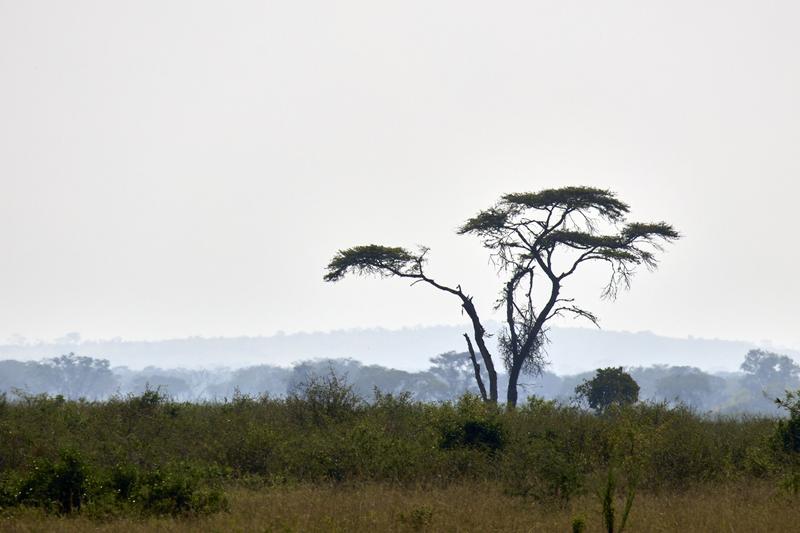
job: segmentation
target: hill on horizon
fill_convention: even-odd
[[[366,364],[376,364],[392,368],[413,371],[428,368],[430,357],[449,351],[464,351],[463,331],[468,331],[467,326],[443,325],[414,327],[392,330],[379,328],[284,334],[280,333],[272,336],[207,338],[197,337],[151,341],[104,340],[0,345],[0,359],[37,360],[71,352],[90,357],[108,359],[112,365],[140,369],[148,366],[197,368],[202,367],[237,367],[260,364],[287,366],[302,360],[322,358],[351,358]],[[697,338],[675,338],[657,335],[651,332],[629,332],[579,328],[552,328],[550,336],[551,342],[548,346],[549,371],[559,374],[573,374],[608,366],[690,365],[709,371],[736,371],[748,350],[759,347],[751,342]],[[800,352],[763,346],[799,360]],[[492,323],[486,329],[496,331],[500,324]]]

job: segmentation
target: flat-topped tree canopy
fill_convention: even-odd
[[[400,276],[417,274],[424,254],[416,256],[404,248],[371,244],[352,247],[339,251],[330,262],[327,267],[327,272],[323,280],[330,282],[336,282],[343,278],[348,272],[360,275],[376,275],[383,276],[396,275]]]
[[[680,238],[678,231],[665,222],[643,223],[626,221],[630,208],[611,191],[592,187],[572,186],[531,192],[505,194],[492,206],[479,212],[457,229],[458,234],[473,234],[480,238],[500,276],[505,277],[495,309],[505,311],[505,327],[499,334],[498,346],[509,373],[507,402],[510,407],[517,403],[517,381],[522,372],[539,373],[545,362],[542,351],[547,341],[548,322],[553,318],[568,315],[585,318],[597,325],[597,317],[563,294],[563,283],[585,263],[599,261],[608,264],[610,276],[602,292],[603,297],[614,298],[620,287],[627,288],[638,267],[656,268],[656,253],[665,244]],[[429,277],[424,273],[425,247],[417,256],[403,248],[369,245],[340,250],[328,266],[325,281],[338,281],[348,272],[414,279],[456,296],[473,324],[474,336],[489,375],[489,393],[483,398],[496,402],[497,379],[491,354],[484,342],[485,331],[471,297],[463,292],[460,285],[446,286]],[[482,386],[480,370],[468,336],[466,335],[479,386]]]
[[[621,222],[629,211],[629,205],[616,198],[616,194],[610,191],[591,187],[573,186],[555,189],[547,189],[536,192],[512,193],[503,195],[496,205],[479,213],[465,222],[458,230],[459,234],[471,233],[486,238],[496,238],[530,224],[535,224],[541,229],[546,229],[549,225],[557,226],[566,221],[566,217],[573,214],[588,218],[598,217],[609,223]],[[544,221],[537,218],[537,214],[544,217]]]
[[[680,233],[671,225],[665,222],[651,223],[628,223],[621,232],[621,236],[630,243],[637,239],[644,238],[651,239],[656,238],[660,238],[666,241],[677,239],[680,237]]]
[[[646,252],[638,244],[647,244],[659,249],[661,248],[659,241],[668,242],[679,238],[680,234],[670,225],[663,222],[657,223],[634,223],[628,224],[617,234],[599,234],[588,231],[564,230],[557,229],[549,232],[538,241],[539,249],[551,248],[557,245],[563,245],[578,250],[593,250],[611,257],[635,259]]]
[[[482,211],[465,222],[456,232],[461,235],[472,233],[484,237],[488,237],[503,232],[508,232],[511,228],[509,223],[511,214],[508,210],[501,207],[493,207]]]
[[[620,220],[630,209],[628,205],[616,198],[616,194],[608,190],[582,186],[571,186],[555,189],[546,189],[536,192],[512,193],[501,196],[500,204],[511,208],[518,207],[532,209],[548,210],[558,208],[569,210],[595,210],[598,214],[611,220]]]
[[[422,246],[416,255],[404,248],[372,244],[353,247],[338,251],[328,265],[323,279],[328,282],[337,282],[349,273],[357,275],[377,275],[381,277],[393,277],[413,279],[415,284],[421,282],[458,298],[462,308],[472,323],[474,339],[479,351],[489,378],[488,392],[484,386],[481,375],[481,368],[471,342],[469,335],[465,334],[478,386],[484,400],[496,402],[498,397],[497,386],[497,376],[491,356],[484,339],[486,332],[471,297],[463,291],[460,285],[450,286],[441,283],[426,275],[424,268],[428,248]]]
[[[626,223],[625,217],[630,211],[629,205],[618,199],[613,191],[591,187],[572,186],[531,192],[506,194],[493,206],[468,219],[458,230],[458,234],[473,234],[482,238],[484,246],[491,250],[501,269],[519,269],[536,262],[547,273],[559,277],[553,263],[557,250],[571,251],[579,254],[572,266],[594,259],[609,261],[615,269],[643,264],[649,267],[655,266],[654,250],[661,250],[661,243],[677,239],[681,236],[672,226],[664,222],[648,223]],[[562,274],[567,277],[575,270],[568,267]]]
[[[575,249],[606,248],[620,248],[626,245],[619,235],[610,235],[594,234],[589,232],[572,230],[553,230],[539,240],[538,244],[541,249],[550,248],[556,245],[565,245]]]

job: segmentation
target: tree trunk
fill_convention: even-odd
[[[506,407],[509,411],[515,409],[518,401],[518,381],[523,365],[521,360],[519,363],[515,363],[509,371],[509,380],[507,394],[507,403]]]
[[[519,351],[520,353],[525,354],[530,353],[533,344],[538,337],[546,321],[550,318],[549,315],[557,301],[560,289],[560,283],[554,276],[550,275],[552,285],[549,300],[544,306],[527,335],[526,341]],[[513,362],[512,367],[509,371],[509,380],[507,394],[507,409],[513,409],[516,407],[518,395],[517,390],[519,376],[522,370],[524,363],[524,359],[514,354],[515,358]]]
[[[473,325],[475,341],[482,356],[489,380],[489,401],[496,404],[498,397],[497,374],[494,367],[491,354],[485,344],[484,337],[485,331],[481,323],[476,310],[470,298],[462,297],[462,307],[470,318]]]
[[[464,337],[467,343],[468,348],[471,361],[472,362],[476,381],[483,401],[486,402],[488,401],[486,390],[481,375],[480,366],[476,358],[474,349],[469,336],[467,333],[464,333]]]
[[[476,343],[478,346],[485,364],[489,380],[489,402],[496,403],[498,399],[498,391],[497,374],[494,367],[491,354],[485,344],[483,337],[484,330],[480,325],[480,336],[476,331]]]

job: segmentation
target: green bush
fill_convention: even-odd
[[[574,497],[584,492],[586,473],[586,466],[583,460],[568,443],[552,432],[548,432],[544,435],[532,436],[526,446],[517,446],[513,454],[507,454],[504,466],[505,475],[504,484],[506,492],[512,495],[529,497],[544,503],[556,503],[564,506]]]
[[[794,392],[787,391],[784,398],[775,400],[776,404],[788,411],[789,416],[788,420],[780,420],[777,427],[776,434],[777,439],[784,451],[797,453],[800,452],[800,391]]]
[[[331,369],[328,374],[322,376],[314,374],[309,375],[306,380],[294,386],[286,401],[286,405],[297,420],[303,422],[309,421],[315,425],[320,425],[342,421],[351,417],[364,405],[364,401],[353,391],[353,387],[349,385],[345,376],[339,376]]]
[[[342,379],[329,377],[313,381],[286,399],[236,395],[232,401],[195,404],[175,402],[155,391],[101,402],[83,402],[39,396],[22,396],[0,410],[0,506],[31,505],[61,513],[80,512],[100,516],[104,513],[190,515],[224,509],[222,483],[272,484],[302,482],[381,482],[440,485],[478,479],[502,484],[509,493],[525,496],[547,504],[562,504],[600,483],[612,464],[624,480],[636,478],[639,488],[651,490],[689,486],[700,482],[763,478],[777,481],[796,468],[800,456],[794,451],[796,414],[779,423],[775,418],[702,416],[682,406],[644,403],[612,406],[602,414],[535,398],[511,413],[467,394],[456,402],[433,404],[413,401],[408,395],[376,394],[372,404],[361,401]]]
[[[63,450],[58,461],[42,460],[35,462],[29,474],[22,482],[18,490],[18,502],[27,505],[39,507],[65,514],[79,511],[86,498],[87,486],[87,468],[80,455],[75,450]]]
[[[120,500],[131,500],[135,494],[135,492],[139,479],[139,473],[137,469],[131,465],[125,464],[118,464],[112,470],[109,482],[109,487],[113,492],[116,498]]]
[[[227,509],[227,501],[221,489],[212,483],[216,476],[204,470],[181,465],[158,468],[144,473],[132,465],[118,465],[108,473],[90,477],[90,470],[76,451],[62,451],[57,461],[41,460],[34,462],[28,474],[16,483],[16,489],[10,488],[14,483],[4,482],[0,491],[0,506],[23,505],[42,508],[49,512],[68,514],[79,512],[89,505],[92,516],[103,516],[127,511],[147,515],[203,515]]]
[[[200,515],[209,514],[227,509],[227,501],[221,490],[217,488],[199,488],[201,482],[197,473],[184,467],[158,468],[145,475],[137,487],[137,493],[135,499],[140,502],[141,508],[146,514],[165,515]]]
[[[471,395],[465,395],[458,401],[453,412],[443,411],[444,416],[442,419],[439,446],[442,450],[466,449],[473,449],[495,454],[504,448],[506,439],[499,411],[484,403],[477,397]]]

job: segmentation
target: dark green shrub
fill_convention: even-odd
[[[506,437],[502,422],[502,417],[496,406],[490,406],[481,401],[479,397],[469,394],[464,394],[455,405],[445,404],[439,413],[440,417],[439,425],[440,431],[439,448],[443,450],[470,449],[495,454],[503,449],[506,443]]]
[[[118,499],[123,500],[129,500],[134,494],[139,477],[139,473],[137,469],[131,465],[125,464],[118,464],[112,469],[111,476],[109,483],[110,488]]]
[[[23,504],[40,507],[63,514],[67,514],[80,510],[81,506],[86,498],[87,484],[87,477],[86,466],[78,453],[71,450],[62,450],[59,460],[55,462],[45,460],[36,462],[27,478],[23,480],[19,488],[18,501]]]
[[[779,420],[776,432],[776,437],[783,450],[787,452],[800,452],[800,391],[796,392],[791,392],[787,391],[784,399],[776,399],[775,402],[778,406],[788,411],[789,415],[788,420]]]
[[[159,406],[168,402],[169,398],[166,394],[162,393],[160,388],[153,389],[152,390],[148,384],[140,396],[131,396],[128,400],[132,407],[134,407],[141,411],[150,412],[154,410]]]
[[[469,448],[487,451],[493,453],[503,449],[504,443],[504,435],[502,427],[500,423],[496,421],[482,420],[466,420],[452,427],[446,428],[443,432],[439,447],[446,450],[458,448]]]
[[[579,516],[573,519],[572,524],[572,533],[584,533],[586,529],[586,523],[585,518]]]
[[[272,471],[272,465],[276,463],[276,454],[275,449],[279,440],[273,429],[267,425],[250,424],[239,436],[239,440],[228,451],[226,459],[228,463],[236,472],[265,475]]]
[[[142,477],[141,481],[137,488],[135,499],[140,505],[145,514],[166,515],[200,515],[209,514],[227,509],[227,501],[222,491],[218,488],[200,488],[201,480],[199,474],[184,467],[171,467],[169,468],[158,468]]]
[[[560,440],[553,432],[543,436],[534,438],[525,446],[508,453],[506,459],[504,484],[506,492],[512,495],[529,497],[541,502],[565,505],[574,497],[584,492],[585,478],[585,465],[583,460],[569,444]]]
[[[11,507],[17,504],[16,485],[4,475],[0,475],[0,510],[6,507]]]
[[[321,376],[314,374],[310,374],[305,381],[295,385],[287,398],[286,403],[295,418],[304,421],[310,421],[316,425],[321,425],[331,422],[337,422],[348,419],[362,407],[365,402],[353,390],[352,386],[348,384],[346,376],[338,376],[331,367],[328,374]]]

